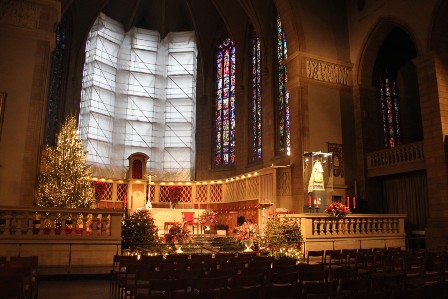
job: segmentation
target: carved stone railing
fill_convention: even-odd
[[[404,228],[404,220],[407,215],[373,214],[354,214],[338,219],[331,218],[324,214],[288,214],[283,216],[296,218],[300,225],[303,239],[305,246],[304,250],[338,249],[373,248],[396,247],[406,248],[406,236]]]
[[[0,255],[11,256],[18,255],[24,256],[37,255],[39,259],[39,267],[48,268],[59,268],[63,273],[71,272],[75,269],[104,268],[105,273],[112,264],[114,254],[121,253],[121,224],[123,212],[119,211],[96,209],[69,209],[47,208],[22,208],[0,207]]]
[[[424,157],[423,142],[415,142],[417,143],[408,144],[397,147],[382,150],[373,152],[367,154],[367,164],[368,176],[371,177],[379,176],[411,171],[421,170],[425,168],[424,161]]]

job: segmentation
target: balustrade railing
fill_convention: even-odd
[[[119,238],[121,233],[112,232],[112,225],[115,221],[120,227],[122,212],[117,211],[94,209],[68,209],[46,208],[18,208],[0,207],[0,240],[9,237],[20,238],[44,236],[59,238],[69,237],[73,235],[82,236],[111,237],[115,237]]]
[[[79,271],[83,273],[99,271],[108,272],[112,262],[113,255],[121,252],[121,224],[123,211],[95,209],[76,209],[42,208],[35,207],[25,208],[0,207],[0,255],[7,256],[21,255],[26,256],[38,256],[39,267],[47,271],[51,269],[50,273],[75,273]]]
[[[354,214],[341,218],[336,219],[329,217],[325,214],[286,214],[281,217],[291,217],[296,218],[301,228],[303,240],[309,251],[320,245],[320,248],[333,249],[336,247],[343,248],[361,248],[363,243],[371,247],[380,247],[396,245],[397,246],[405,247],[405,239],[404,220],[407,215],[365,214]]]
[[[417,142],[415,143],[407,144],[392,148],[385,149],[378,151],[367,153],[367,167],[369,176],[375,176],[388,174],[396,172],[408,171],[424,169],[424,142]]]

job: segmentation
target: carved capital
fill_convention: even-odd
[[[31,29],[39,29],[40,23],[40,19],[42,10],[42,6],[31,2],[20,0],[4,0],[0,2],[0,23],[14,26],[19,27]]]

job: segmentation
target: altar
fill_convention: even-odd
[[[158,229],[158,233],[160,237],[167,233],[169,229],[174,222],[178,222],[183,223],[182,212],[194,212],[193,221],[199,223],[192,228],[190,225],[190,231],[196,234],[201,233],[201,226],[199,222],[199,217],[204,210],[205,209],[199,209],[177,208],[151,208],[152,214],[154,218],[154,222]]]

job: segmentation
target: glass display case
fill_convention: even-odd
[[[303,157],[304,185],[304,193],[306,196],[304,211],[306,213],[311,213],[322,212],[331,201],[333,189],[333,187],[332,153],[314,152],[306,152]]]

